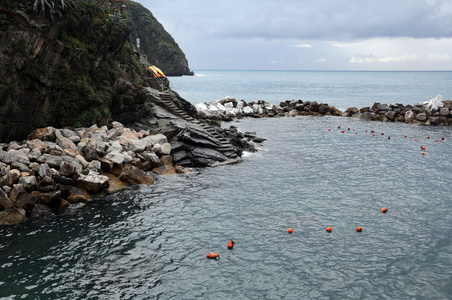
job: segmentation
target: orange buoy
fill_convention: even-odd
[[[413,139],[416,141],[417,141],[417,138]]]
[[[385,207],[383,207],[381,210],[382,213],[385,213],[389,210]]]
[[[430,136],[427,136],[427,139],[430,139]]]
[[[373,130],[371,130],[371,133],[375,133],[375,131]]]
[[[368,132],[368,130],[365,130],[365,132]]]
[[[205,256],[210,259],[214,259],[218,257],[219,259],[219,254],[216,254],[212,252],[207,255]]]
[[[357,132],[355,132],[355,135],[357,135]]]
[[[420,153],[423,155],[425,155],[425,152]]]
[[[358,232],[362,232],[362,228],[361,227],[357,227],[356,230]]]
[[[341,127],[341,125],[339,125],[338,128],[339,130]]]
[[[348,127],[348,131],[349,130],[352,128]]]
[[[407,135],[405,135],[405,138],[407,138]]]
[[[289,228],[288,231],[288,233],[293,233],[293,229],[291,228]]]
[[[384,135],[384,132],[382,132],[381,135]]]
[[[327,227],[326,230],[327,232],[331,232],[332,231],[332,227]]]
[[[372,135],[375,136],[375,133]]]
[[[443,138],[442,136],[441,140],[445,140],[444,136]]]
[[[434,140],[434,142],[438,142],[438,140]]]
[[[229,249],[232,249],[235,243],[234,242],[231,238],[230,241],[227,246],[228,246]]]
[[[420,147],[422,148],[420,149],[425,150],[425,147],[423,146]]]
[[[346,130],[342,130],[341,133],[344,133],[345,131]]]
[[[388,136],[388,139],[390,139],[390,136]]]
[[[331,131],[331,128],[329,128],[328,131]]]

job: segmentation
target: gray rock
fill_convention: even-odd
[[[33,163],[30,163],[29,167],[34,173],[38,173],[39,171],[40,164],[35,162],[31,162]]]
[[[142,139],[148,143],[148,146],[152,146],[151,147],[156,144],[163,144],[168,142],[167,138],[165,135],[161,134],[157,134],[155,135],[150,135]]]
[[[63,161],[60,163],[59,170],[59,174],[66,177],[69,177],[73,175],[75,171],[76,170],[74,165],[69,162],[65,161]]]
[[[405,122],[413,122],[414,120],[414,113],[410,110],[408,111],[406,111],[404,116]]]
[[[114,151],[115,152],[111,152],[106,155],[105,158],[112,162],[116,164],[122,164],[124,161],[124,154]]]
[[[108,188],[109,184],[109,179],[107,176],[94,174],[90,172],[90,174],[86,175],[80,175],[78,179],[77,180],[77,187],[81,188],[89,192],[96,193],[105,188]]]
[[[21,172],[27,172],[31,171],[31,170],[28,165],[20,163],[21,162],[15,162],[11,163],[11,169],[16,169],[20,171]]]
[[[446,107],[442,107],[441,109],[440,107],[440,115],[443,116],[448,116],[450,112],[449,110],[450,109]]]
[[[8,152],[7,152],[2,161],[7,164],[10,164],[14,162],[18,162],[22,164],[29,165],[30,161],[30,160],[27,155],[24,154],[16,150],[12,150]]]
[[[24,185],[23,186],[27,192],[30,192],[36,189],[38,184],[35,176],[21,176],[19,179],[18,184]]]
[[[427,120],[427,116],[426,113],[419,113],[416,118],[418,121],[425,122]]]
[[[63,135],[60,130],[57,129],[55,132],[56,139],[55,141],[57,145],[61,147],[61,149],[70,149],[75,151],[79,150],[78,149],[74,142],[73,142],[69,139],[63,136]]]
[[[39,170],[38,173],[41,178],[46,178],[44,177],[49,176],[51,175],[50,170],[50,168],[48,164],[46,163],[44,163],[39,166]]]
[[[52,168],[59,168],[60,165],[62,161],[64,161],[63,157],[59,156],[52,155],[48,154],[43,154],[38,160],[38,162],[47,164]]]
[[[32,148],[29,154],[28,155],[29,160],[32,161],[37,161],[41,155],[41,150],[40,152],[39,148]]]
[[[217,148],[221,146],[221,142],[209,134],[207,132],[190,127],[187,127],[182,130],[177,136],[178,140],[183,141],[187,143],[203,146],[205,146],[211,148]]]
[[[92,160],[94,161],[89,162],[88,168],[92,170],[99,171],[101,169],[101,165],[100,161],[96,160]]]

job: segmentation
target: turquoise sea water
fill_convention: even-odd
[[[194,174],[158,178],[153,186],[142,186],[92,202],[83,207],[72,207],[63,214],[12,227],[0,227],[0,299],[452,299],[452,159],[452,128],[419,126],[397,123],[366,122],[355,119],[307,116],[291,118],[246,119],[222,125],[255,132],[267,140],[258,153],[245,154],[241,164],[199,170]],[[180,95],[196,95],[198,91],[193,78],[181,77],[179,84],[186,79],[193,90],[179,88]],[[210,260],[205,257],[210,252],[220,253],[220,260]],[[232,251],[227,249],[228,240],[233,238],[236,244]],[[388,207],[388,213],[382,215],[381,207]],[[324,231],[329,225],[333,228],[331,234]],[[364,229],[360,234],[354,230],[359,226]],[[426,148],[425,155],[421,155],[421,145]],[[295,230],[291,235],[287,231],[289,226]]]

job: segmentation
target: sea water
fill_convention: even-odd
[[[315,101],[336,106],[339,110],[344,110],[349,107],[362,107],[371,106],[375,102],[390,104],[392,103],[415,104],[429,100],[440,94],[446,99],[452,99],[452,72],[374,72],[326,71],[202,71],[195,71],[196,76],[184,77],[170,77],[171,87],[180,93],[182,97],[194,104],[222,99],[227,96],[234,97],[239,100],[243,99],[247,102],[258,100],[264,100],[274,104],[287,100],[299,99],[307,101]]]
[[[64,213],[16,226],[0,227],[0,299],[439,299],[450,299],[452,295],[452,160],[452,131],[450,127],[430,127],[399,123],[367,122],[349,118],[300,116],[291,118],[244,119],[222,125],[236,126],[243,131],[252,131],[267,139],[257,153],[245,153],[241,164],[196,170],[193,174],[159,177],[152,186],[136,186],[130,190],[93,201],[82,207],[72,206]],[[205,257],[210,252],[221,254],[218,260],[210,260]],[[226,248],[230,238],[236,242],[233,250]],[[188,90],[180,89],[181,94],[192,95]],[[388,207],[388,213],[381,213],[381,207]],[[328,225],[333,228],[331,233],[325,232]],[[363,228],[362,233],[355,232],[358,226]],[[194,78],[178,78],[193,82]],[[192,82],[193,94],[198,92]],[[299,98],[305,99],[301,90]],[[226,96],[219,92],[217,98]],[[239,98],[244,96],[228,94]]]

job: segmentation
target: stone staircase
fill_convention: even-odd
[[[168,110],[172,113],[180,118],[185,120],[193,124],[195,124],[201,127],[212,136],[218,140],[222,145],[215,149],[222,153],[229,158],[237,158],[236,150],[230,143],[227,139],[222,136],[210,125],[206,123],[200,121],[192,117],[182,110],[173,104],[171,98],[171,94],[162,92],[164,93],[160,93],[161,99],[160,101],[156,101],[157,104],[163,107]]]

